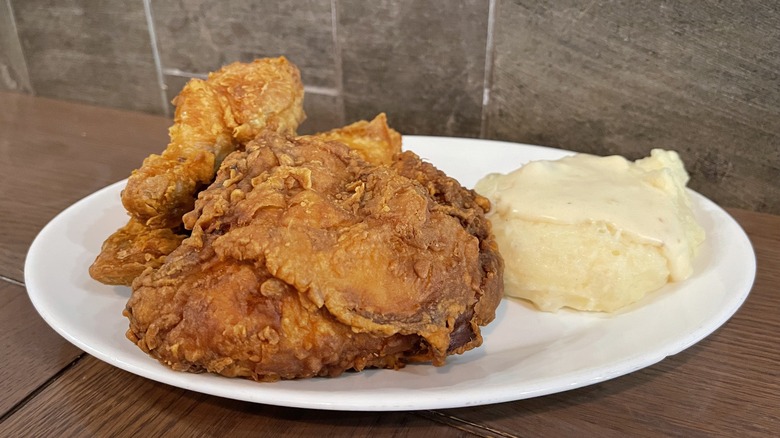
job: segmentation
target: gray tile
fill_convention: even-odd
[[[164,75],[164,83],[166,96],[166,100],[168,107],[168,114],[172,116],[174,115],[175,107],[172,103],[173,99],[180,93],[182,89],[190,79],[189,77],[176,76],[172,75]]]
[[[14,91],[31,92],[32,90],[25,60],[17,34],[11,6],[8,0],[0,0],[0,90]]]
[[[202,0],[178,0],[152,3],[152,11],[163,68],[196,73],[207,73],[234,61],[250,61],[255,58],[284,55],[299,67],[305,84],[323,87],[337,87],[337,82],[331,21],[331,0],[282,1],[278,2],[256,2],[249,0],[232,0],[217,2]]]
[[[341,50],[345,111],[348,120],[369,118],[382,111],[386,112],[391,126],[406,134],[432,134],[477,137],[480,130],[489,1],[479,0],[456,2],[439,1],[431,2],[419,2],[411,0],[375,1],[341,0],[339,4],[338,32]]]
[[[38,95],[157,113],[164,112],[142,2],[98,2],[83,0],[58,1],[50,0],[13,0],[19,35],[27,62],[33,88]]]
[[[298,134],[311,134],[326,131],[343,126],[356,120],[345,121],[343,105],[343,99],[339,96],[333,96],[306,92],[304,99],[304,108],[306,115],[306,119],[301,125],[298,130]]]
[[[561,2],[500,1],[496,12],[494,70],[486,133],[487,137],[539,144],[601,154],[619,153],[635,159],[656,147],[679,150],[693,176],[690,186],[724,205],[780,213],[780,90],[777,73],[780,69],[780,10],[768,8],[759,1],[714,4],[655,1],[644,2],[600,0],[586,4],[570,0]]]

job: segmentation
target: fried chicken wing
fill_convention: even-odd
[[[391,164],[396,155],[401,152],[402,141],[400,133],[389,127],[385,113],[381,113],[370,121],[359,121],[344,127],[313,135],[319,139],[325,141],[337,141],[345,144],[358,153],[363,159],[372,164]]]
[[[153,229],[131,218],[127,225],[119,229],[105,241],[98,256],[90,268],[90,275],[95,279],[105,284],[130,286],[132,282],[146,267],[156,268],[160,266],[165,256],[174,250],[185,236],[180,226],[176,229]],[[388,126],[386,115],[380,114],[371,121],[359,121],[344,127],[311,136],[321,140],[337,141],[345,144],[355,151],[371,164],[387,164],[392,162],[394,156],[401,152],[401,137],[399,133]]]
[[[187,237],[183,230],[166,229],[150,229],[136,220],[131,218],[126,225],[116,231],[103,244],[100,253],[89,269],[89,274],[95,279],[105,284],[129,286],[135,278],[143,272],[147,267],[156,268],[162,265],[165,257],[181,244],[183,239]]]
[[[176,248],[185,236],[181,234],[181,226],[176,229],[153,229],[131,218],[129,223],[109,237],[104,243],[100,253],[90,268],[90,275],[101,283],[116,285],[129,285],[147,267],[157,268],[161,265],[164,257]],[[380,114],[371,121],[359,121],[345,127],[313,135],[316,139],[343,142],[371,164],[387,164],[392,162],[394,156],[401,152],[401,137],[399,133],[388,126],[385,114]]]
[[[249,63],[233,63],[209,75],[207,80],[191,79],[175,99],[176,109],[173,126],[169,129],[170,143],[162,155],[152,155],[145,159],[141,167],[132,173],[122,194],[122,202],[133,218],[151,228],[173,228],[180,225],[182,215],[191,210],[198,191],[210,184],[222,160],[225,156],[263,131],[268,130],[283,133],[294,133],[304,116],[302,107],[303,89],[298,69],[283,57],[262,59]]]
[[[464,352],[481,344],[480,327],[492,321],[502,293],[503,264],[484,214],[490,203],[408,152],[401,155],[390,165],[372,166],[342,143],[314,137],[291,138],[268,132],[224,160],[214,183],[200,194],[194,209],[183,218],[191,233],[159,269],[149,269],[136,279],[125,312],[131,324],[126,335],[144,351],[174,369],[269,380],[338,375],[346,370],[370,367],[399,368],[410,362],[428,361],[441,366],[447,355]]]
[[[265,130],[283,133],[294,133],[298,125],[305,118],[302,107],[303,88],[297,68],[283,57],[257,60],[251,63],[233,63],[209,75],[207,80],[192,79],[174,100],[177,107],[173,125],[169,131],[171,142],[161,155],[151,155],[132,173],[122,194],[122,201],[131,216],[130,221],[105,241],[98,256],[90,268],[90,276],[105,284],[131,285],[133,279],[147,267],[159,267],[165,255],[171,252],[185,236],[181,232],[183,214],[192,209],[197,193],[213,181],[217,168],[226,156]]]

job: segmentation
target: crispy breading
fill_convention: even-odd
[[[373,164],[391,164],[396,155],[401,152],[402,140],[401,134],[389,127],[385,113],[381,113],[369,122],[362,120],[351,124],[344,127],[313,135],[319,139],[327,141],[337,141],[343,143],[353,149],[366,161]]]
[[[135,278],[147,268],[156,268],[162,265],[165,257],[176,248],[187,235],[180,231],[169,229],[150,229],[143,224],[131,218],[128,223],[109,236],[103,244],[100,253],[89,269],[89,274],[95,279],[105,284],[129,286]]]
[[[265,130],[289,134],[293,134],[305,116],[302,109],[303,89],[298,69],[283,57],[257,60],[251,63],[233,63],[209,75],[207,80],[194,79],[188,82],[174,101],[177,107],[173,125],[169,131],[171,142],[161,155],[152,155],[145,159],[141,167],[132,173],[122,194],[122,201],[131,216],[130,222],[107,239],[102,246],[100,253],[90,268],[90,276],[105,284],[129,285],[135,277],[147,267],[157,268],[161,263],[162,258],[173,250],[181,240],[182,215],[192,209],[197,193],[211,183],[220,164],[225,157]]]
[[[223,163],[214,183],[199,196],[194,209],[183,218],[191,233],[158,270],[148,270],[136,279],[125,312],[131,323],[127,335],[141,349],[174,369],[269,380],[338,375],[346,370],[373,367],[398,368],[409,362],[428,361],[441,366],[446,357],[481,345],[480,327],[492,321],[502,293],[502,262],[484,215],[488,202],[410,153],[403,153],[393,165],[373,166],[341,143],[313,137],[287,138],[269,132],[248,144],[246,150],[231,154]]]
[[[180,224],[182,215],[191,210],[198,191],[210,184],[223,158],[260,133],[267,130],[291,135],[305,116],[302,108],[303,88],[298,69],[284,57],[259,59],[251,63],[233,63],[209,75],[207,80],[193,79],[188,82],[174,101],[176,108],[173,126],[169,129],[170,143],[161,155],[150,155],[137,170],[133,171],[122,194],[123,205],[135,219],[151,228],[173,228]]]
[[[105,241],[99,255],[90,268],[90,275],[95,279],[106,284],[121,285],[129,285],[147,267],[156,268],[160,266],[165,255],[174,250],[185,236],[181,235],[181,230],[162,229],[156,230],[132,219],[128,225],[118,230]],[[381,113],[371,121],[359,121],[347,126],[311,136],[320,139],[341,142],[353,149],[371,164],[385,164],[392,163],[393,157],[401,151],[401,135],[388,126],[386,116]],[[172,236],[178,236],[175,240]]]

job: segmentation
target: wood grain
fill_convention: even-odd
[[[0,276],[23,282],[23,263],[28,247],[39,230],[60,211],[79,199],[109,184],[125,178],[148,154],[161,152],[168,143],[167,128],[171,122],[167,119],[135,112],[109,109],[6,92],[0,94],[0,202],[3,208],[0,213]]]
[[[0,415],[4,415],[12,408],[84,353],[61,337],[41,319],[30,302],[23,286],[0,280],[0,344],[2,348],[0,359]]]
[[[53,382],[10,418],[0,425],[0,436],[21,436],[32,429],[42,435],[79,436],[110,436],[114,437],[159,436],[249,436],[266,437],[289,436],[324,436],[463,437],[474,435],[412,413],[335,412],[285,408],[236,401],[196,393],[156,383],[114,368],[88,355],[57,380]]]

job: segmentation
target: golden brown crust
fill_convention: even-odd
[[[480,327],[491,321],[501,296],[503,264],[485,216],[490,203],[410,152],[401,153],[401,135],[389,127],[385,115],[313,136],[292,137],[303,116],[301,105],[303,91],[298,71],[283,58],[229,65],[203,81],[193,79],[176,99],[177,111],[168,148],[160,155],[151,155],[131,176],[121,198],[132,219],[107,239],[89,274],[106,284],[132,284],[133,291],[124,313],[131,323],[126,336],[144,351],[175,370],[209,372],[264,381],[334,375],[368,367],[399,368],[410,362],[426,361],[440,366],[450,354],[461,353],[481,345]]]
[[[91,276],[102,283],[117,285],[130,285],[133,279],[147,267],[156,268],[160,266],[165,255],[169,254],[185,236],[181,235],[174,241],[171,235],[178,234],[174,229],[154,229],[142,224],[135,219],[131,219],[132,226],[126,226],[116,232],[105,241],[99,255],[90,269]],[[311,136],[318,139],[343,143],[353,149],[371,164],[389,164],[401,150],[401,137],[399,133],[388,126],[386,116],[382,113],[370,121],[359,121],[347,126]]]
[[[479,224],[484,211],[471,192],[451,190],[460,199],[438,201],[427,185],[447,187],[451,181],[429,182],[425,177],[442,178],[411,155],[404,155],[397,166],[371,166],[342,144],[309,137],[293,139],[268,133],[225,160],[212,187],[201,193],[194,210],[184,217],[192,233],[158,270],[149,270],[136,279],[125,313],[131,322],[128,337],[143,350],[174,369],[209,372],[267,380],[337,375],[345,370],[372,367],[398,368],[411,361],[430,361],[439,366],[449,354],[464,352],[481,344],[480,326],[492,320],[500,294],[501,264],[489,231]]]
[[[181,233],[182,215],[192,209],[197,193],[213,181],[218,166],[226,156],[265,130],[292,134],[304,117],[302,106],[303,88],[297,68],[283,57],[257,60],[251,63],[233,63],[209,75],[207,80],[192,79],[174,100],[177,107],[173,125],[169,130],[171,142],[161,155],[152,155],[145,159],[141,167],[132,173],[122,194],[122,201],[132,218],[128,224],[116,232],[105,241],[97,258],[90,268],[90,276],[105,284],[129,285],[146,267],[159,268],[165,255],[169,254],[185,236]]]
[[[480,287],[481,295],[475,308],[475,320],[480,325],[486,325],[494,319],[496,309],[503,295],[503,280],[504,264],[492,231],[492,225],[485,215],[491,208],[490,201],[473,190],[464,188],[457,180],[448,176],[430,163],[422,161],[417,155],[410,151],[406,151],[396,157],[393,167],[399,174],[418,182],[426,188],[430,196],[436,200],[437,206],[451,216],[458,219],[466,232],[478,239],[480,243],[480,264],[483,271],[482,282]]]
[[[131,175],[122,196],[123,205],[135,219],[151,228],[171,228],[179,225],[183,214],[192,209],[197,192],[210,183],[224,157],[265,130],[293,134],[304,117],[302,106],[303,90],[299,70],[284,57],[262,59],[249,63],[233,63],[209,75],[207,80],[191,79],[173,102],[177,105],[173,126],[169,129],[170,143],[162,155],[151,155]]]
[[[187,234],[170,229],[151,229],[131,218],[126,225],[119,229],[106,239],[102,246],[101,251],[89,269],[89,273],[92,278],[105,284],[130,286],[133,280],[147,268],[156,268],[162,265],[165,257],[177,247],[178,247]]]
[[[401,152],[402,142],[401,134],[389,127],[385,113],[381,113],[370,121],[359,121],[344,127],[313,135],[322,141],[338,141],[348,146],[359,154],[363,159],[372,164],[391,164],[395,156]]]

